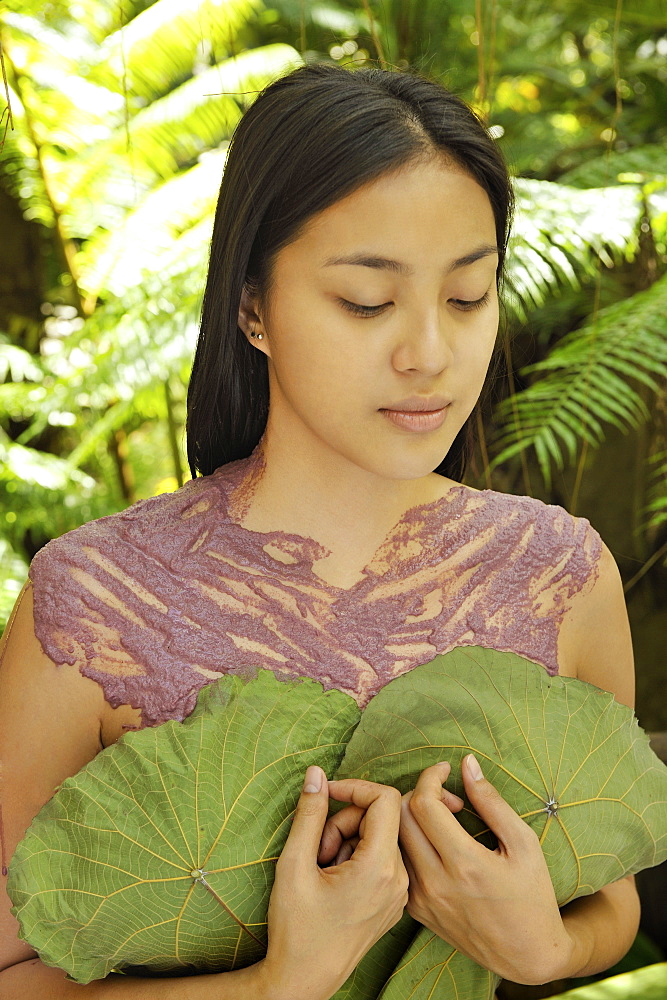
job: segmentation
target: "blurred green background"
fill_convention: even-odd
[[[0,628],[4,625],[36,551],[52,537],[149,496],[175,489],[188,477],[184,446],[185,396],[197,330],[214,208],[230,136],[244,110],[264,84],[303,62],[328,60],[351,68],[374,65],[413,69],[441,81],[470,101],[503,150],[516,178],[517,208],[501,341],[504,368],[478,426],[480,443],[465,482],[478,487],[536,496],[590,519],[614,554],[623,576],[636,656],[638,717],[648,731],[667,731],[665,644],[667,615],[667,11],[663,0],[376,0],[317,2],[302,0],[5,0],[0,6],[3,81],[0,166]],[[617,973],[665,958],[664,870],[643,878],[645,928]],[[547,996],[576,982],[533,988],[502,986],[504,1000]]]
[[[667,370],[667,37],[664,0],[606,0],[583,4],[569,0],[369,0],[308,3],[303,0],[4,0],[0,8],[4,87],[0,164],[0,626],[8,616],[34,554],[47,540],[86,521],[124,508],[134,500],[177,488],[187,477],[183,430],[186,388],[196,335],[212,216],[230,136],[243,111],[267,82],[304,61],[327,60],[353,68],[370,64],[414,69],[440,80],[472,102],[510,162],[516,181],[518,208],[511,255],[503,345],[504,371],[480,423],[480,446],[466,481],[478,487],[533,495],[589,518],[615,555],[624,579],[636,653],[639,719],[648,730],[667,730],[664,642],[667,631],[667,463],[665,381]]]

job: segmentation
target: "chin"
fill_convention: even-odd
[[[400,449],[386,449],[383,460],[378,461],[377,454],[372,462],[365,466],[369,470],[386,479],[401,480],[415,480],[423,478],[431,474],[443,461],[451,444],[445,449],[441,448],[419,449],[413,448],[411,453],[409,441]]]

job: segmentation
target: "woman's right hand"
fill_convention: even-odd
[[[277,864],[268,913],[268,952],[262,964],[270,995],[288,1000],[328,1000],[345,981],[375,942],[400,920],[408,900],[409,880],[398,843],[402,798],[397,788],[354,778],[329,782],[320,767],[309,767],[288,838]],[[359,827],[359,842],[350,859],[330,867],[319,868],[317,860],[330,797],[352,804],[364,812]],[[318,792],[304,790],[317,778],[321,782]]]

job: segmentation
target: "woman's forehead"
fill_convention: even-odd
[[[484,256],[497,252],[495,219],[488,195],[475,179],[460,168],[439,162],[415,165],[384,174],[340,199],[310,218],[297,238],[284,251],[286,259],[300,257],[311,267],[342,270],[354,266],[352,262],[369,264],[374,258],[378,269],[408,276],[415,262],[422,259],[426,248],[437,252],[447,266],[485,247]]]

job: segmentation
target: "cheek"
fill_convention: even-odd
[[[498,335],[498,327],[499,315],[497,307],[480,317],[478,321],[467,331],[467,335],[462,340],[462,349],[469,365],[477,371],[483,368],[485,373],[490,361]]]
[[[359,401],[368,391],[368,380],[372,362],[360,342],[352,343],[338,333],[319,325],[314,318],[313,324],[275,330],[272,362],[274,377],[292,406],[303,414],[314,407],[320,412],[323,402],[329,404],[319,419],[328,414],[327,421],[334,417],[337,401]]]

